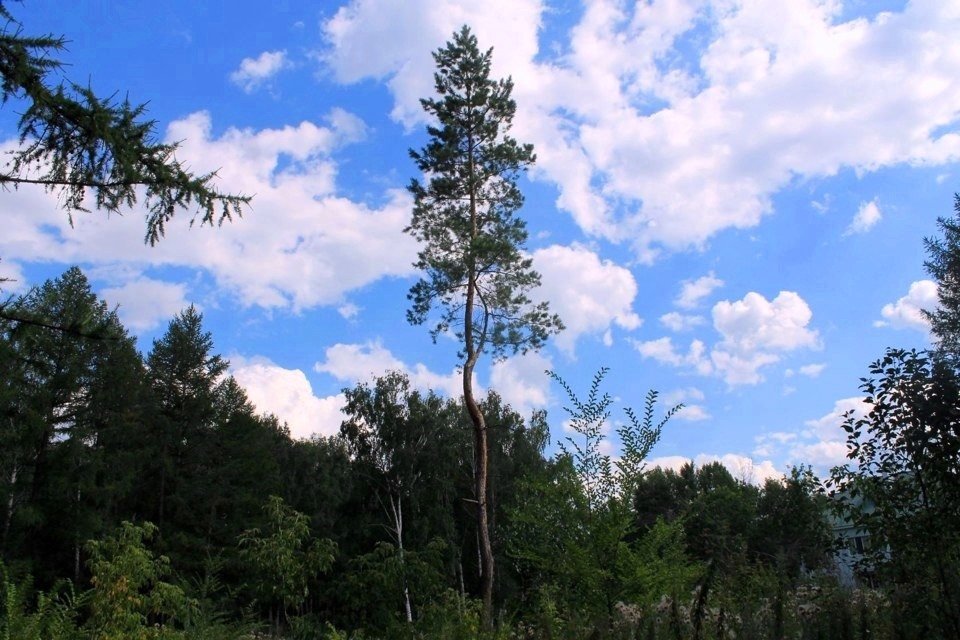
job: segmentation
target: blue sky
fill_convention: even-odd
[[[542,292],[569,327],[541,353],[480,368],[478,383],[495,389],[522,412],[547,408],[555,440],[565,436],[562,391],[542,373],[549,367],[584,392],[598,367],[610,366],[606,387],[622,404],[640,406],[648,387],[687,407],[668,427],[653,454],[663,464],[721,459],[739,476],[756,480],[806,462],[822,470],[844,459],[839,414],[859,407],[857,383],[886,346],[925,347],[929,334],[918,309],[935,305],[936,290],[923,271],[923,238],[936,234],[936,216],[950,216],[960,160],[960,6],[947,0],[910,2],[737,0],[547,2],[533,0],[214,3],[33,0],[9,6],[28,34],[66,34],[65,76],[105,93],[147,102],[163,139],[183,141],[178,156],[198,172],[219,169],[222,189],[255,195],[245,218],[220,229],[188,228],[189,213],[180,214],[159,247],[144,247],[142,212],[79,215],[71,229],[54,195],[26,188],[3,195],[0,274],[17,279],[5,293],[22,291],[78,263],[147,350],[172,316],[191,302],[201,309],[217,346],[257,406],[286,420],[295,435],[333,434],[339,426],[340,389],[392,368],[407,371],[417,385],[453,393],[457,388],[455,342],[431,343],[426,329],[405,324],[406,293],[414,281],[415,243],[403,233],[412,205],[404,187],[416,173],[407,149],[423,145],[425,120],[418,100],[432,91],[432,52],[465,22],[494,53],[494,74],[513,76],[518,110],[512,134],[535,145],[539,162],[523,183],[530,253],[543,278]],[[0,109],[0,141],[14,146],[16,103]]]

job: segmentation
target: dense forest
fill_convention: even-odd
[[[492,390],[475,398],[471,375],[478,358],[535,350],[563,327],[562,320],[527,296],[540,280],[523,251],[527,230],[515,215],[523,200],[516,180],[535,159],[532,148],[506,136],[514,110],[510,81],[489,79],[490,59],[465,26],[435,56],[437,97],[422,102],[437,121],[423,150],[410,152],[427,182],[410,185],[415,204],[409,232],[422,244],[417,266],[425,276],[411,288],[410,323],[434,323],[432,335],[452,333],[462,346],[463,397],[453,398],[418,389],[400,372],[345,388],[345,418],[336,437],[296,440],[277,417],[259,414],[232,376],[195,306],[181,310],[146,354],[78,267],[0,305],[0,639],[235,638],[881,638],[960,637],[960,196],[955,218],[939,220],[941,236],[927,241],[927,269],[939,286],[940,308],[928,314],[937,346],[929,352],[888,349],[861,382],[870,412],[846,417],[849,463],[820,479],[806,466],[757,486],[735,477],[720,462],[671,470],[647,467],[645,461],[678,407],[661,407],[653,390],[634,407],[621,407],[603,390],[607,369],[597,372],[589,389],[575,389],[551,373],[566,395],[566,415],[519,415]],[[158,242],[177,208],[198,207],[202,222],[214,223],[240,213],[250,198],[215,192],[208,176],[192,177],[172,159],[175,146],[150,145],[150,126],[135,124],[143,109],[99,100],[83,88],[48,90],[44,84],[55,39],[25,39],[17,33],[0,39],[4,94],[32,102],[20,124],[28,147],[16,157],[3,184],[31,182],[30,167],[50,166],[45,181],[65,187],[67,210],[80,210],[92,191],[98,208],[116,210],[147,197],[149,243]],[[608,425],[617,434],[618,456],[607,454]],[[551,443],[563,420],[571,436]]]
[[[285,637],[476,637],[481,627],[480,571],[470,416],[460,401],[414,390],[405,375],[391,374],[346,390],[346,416],[337,437],[295,441],[275,417],[258,415],[217,354],[199,312],[185,308],[145,356],[77,267],[6,305],[0,350],[3,374],[0,485],[2,563],[0,629],[4,638],[238,638],[257,633]],[[490,521],[496,563],[493,637],[780,638],[954,637],[957,611],[957,380],[953,357],[890,351],[865,389],[876,405],[869,417],[849,421],[852,467],[836,470],[825,486],[806,468],[758,487],[735,478],[719,463],[673,470],[645,469],[642,461],[664,426],[653,395],[619,427],[625,453],[616,461],[601,453],[602,424],[616,408],[602,390],[604,370],[584,395],[568,388],[573,435],[555,456],[545,457],[549,434],[547,415],[519,416],[492,391],[479,401],[490,431]],[[868,543],[851,582],[841,575],[835,530],[836,512],[856,521]],[[955,246],[936,256],[956,261]],[[869,499],[873,510],[849,509]],[[953,243],[957,227],[945,221]]]

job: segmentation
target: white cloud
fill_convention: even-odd
[[[709,375],[713,370],[713,366],[705,354],[705,344],[699,340],[692,340],[686,354],[679,353],[674,346],[671,337],[664,337],[648,341],[630,341],[635,349],[645,358],[650,358],[662,363],[678,367],[682,366],[694,369],[701,375]]]
[[[740,301],[719,301],[713,308],[714,326],[723,337],[722,347],[738,352],[753,352],[759,350],[789,351],[801,348],[817,348],[819,344],[817,332],[807,327],[813,315],[806,302],[796,292],[782,291],[770,302],[760,294],[750,291]]]
[[[906,296],[900,298],[894,303],[885,304],[881,311],[883,320],[875,321],[874,325],[879,328],[888,326],[898,329],[914,329],[925,332],[929,330],[930,324],[922,311],[934,311],[938,305],[938,289],[936,283],[930,280],[920,280],[912,283]]]
[[[178,284],[156,280],[145,277],[139,277],[120,286],[102,289],[99,294],[109,305],[118,307],[118,314],[125,327],[136,333],[150,330],[160,325],[187,307],[189,303],[186,299],[186,287],[183,283]]]
[[[462,376],[456,370],[446,375],[433,373],[422,362],[410,367],[395,356],[378,341],[373,341],[360,344],[347,344],[339,343],[325,349],[325,360],[314,365],[315,371],[328,374],[340,381],[351,383],[366,382],[392,371],[400,372],[406,374],[414,387],[423,390],[433,390],[456,399],[462,395]],[[474,389],[478,397],[483,392],[475,382]]]
[[[815,364],[810,364],[801,366],[798,371],[802,375],[812,378],[818,377],[826,367],[826,364],[820,363]]]
[[[28,289],[27,283],[20,265],[14,262],[7,260],[0,260],[0,304],[5,296],[25,293]]]
[[[798,374],[801,375],[812,378],[818,377],[826,367],[826,364],[820,363],[818,364],[810,364],[801,366],[798,370],[789,369],[789,368],[784,371],[784,377],[791,378]]]
[[[345,319],[349,320],[354,318],[358,315],[361,310],[361,308],[354,304],[349,302],[341,305],[337,308],[338,313]]]
[[[882,216],[881,212],[877,204],[876,199],[872,201],[863,203],[862,202],[854,218],[844,234],[846,236],[865,233],[871,229],[875,224],[881,220]]]
[[[756,446],[753,452],[755,456],[771,457],[784,460],[787,466],[802,465],[811,465],[821,474],[833,467],[847,462],[847,435],[842,426],[848,413],[855,418],[864,417],[873,407],[862,397],[850,397],[835,401],[831,410],[826,414],[818,418],[805,421],[802,428],[791,431],[778,431],[761,434],[755,438]]]
[[[847,413],[851,413],[855,416],[861,417],[867,414],[872,407],[864,401],[863,397],[850,397],[835,401],[832,411],[817,419],[808,420],[804,423],[810,435],[822,440],[832,441],[841,440],[845,442],[846,435],[842,428],[844,417]]]
[[[660,316],[660,323],[672,331],[677,332],[687,331],[704,324],[706,321],[704,317],[696,315],[686,315],[676,312],[670,312]]]
[[[554,245],[532,253],[534,268],[542,275],[542,285],[534,294],[537,298],[549,301],[552,310],[560,316],[567,328],[555,338],[556,346],[572,356],[577,339],[583,334],[605,334],[613,324],[629,331],[638,328],[643,322],[631,307],[638,291],[632,272],[608,260],[601,260],[597,254],[582,246],[577,245],[567,246]]]
[[[717,370],[729,384],[755,384],[763,379],[758,370],[765,366],[779,361],[778,353],[793,351],[802,348],[819,348],[820,344],[817,331],[807,328],[813,314],[805,301],[795,292],[782,291],[770,302],[757,292],[750,292],[737,302],[721,301],[714,306],[712,313],[715,327],[723,338],[712,351],[711,358]]]
[[[272,414],[287,424],[293,437],[307,439],[314,435],[329,436],[337,434],[341,423],[346,417],[342,412],[346,399],[342,393],[322,398],[314,395],[311,383],[302,370],[283,368],[263,358],[246,359],[238,356],[232,356],[230,372],[236,380],[246,391],[249,399],[259,412]]]
[[[709,357],[703,341],[693,339],[686,355],[678,352],[669,336],[644,342],[632,341],[633,345],[642,356],[673,366],[693,369],[700,375],[716,374],[724,379],[728,385],[756,384],[763,380],[760,369],[780,361],[780,354],[804,348],[820,349],[818,332],[808,327],[813,314],[805,301],[795,292],[782,291],[771,302],[756,292],[750,292],[738,301],[721,301],[714,305],[712,312],[714,327],[722,338],[709,351]]]
[[[770,458],[778,454],[783,445],[797,440],[798,436],[795,432],[768,432],[755,437],[756,446],[752,453],[754,456]]]
[[[734,478],[752,484],[761,485],[768,479],[781,479],[784,474],[778,470],[772,461],[768,460],[757,461],[749,457],[740,454],[730,453],[720,455],[714,454],[700,453],[692,459],[680,456],[662,456],[650,459],[647,463],[647,468],[659,467],[663,469],[671,469],[677,472],[683,466],[691,462],[698,468],[710,463],[719,462],[729,471]]]
[[[330,155],[340,146],[358,138],[357,120],[344,112],[332,112],[329,121],[340,124],[324,127],[308,122],[282,128],[258,130],[229,128],[214,139],[210,115],[198,112],[169,125],[166,140],[184,140],[177,156],[199,174],[219,169],[218,190],[256,195],[243,217],[216,229],[188,227],[190,212],[181,212],[167,227],[167,239],[155,247],[143,247],[143,222],[139,215],[108,216],[99,212],[75,216],[73,228],[56,203],[56,196],[39,189],[21,189],[0,199],[0,212],[5,222],[4,234],[0,235],[0,255],[9,260],[52,260],[118,269],[133,266],[140,272],[149,267],[176,266],[204,270],[214,278],[219,289],[235,296],[243,305],[301,310],[321,305],[341,305],[345,293],[387,276],[411,275],[417,243],[402,231],[409,221],[411,202],[407,192],[398,190],[386,193],[385,203],[373,208],[338,195],[335,178],[338,167]]]
[[[241,62],[239,68],[230,74],[230,80],[249,94],[263,86],[272,78],[289,65],[286,51],[265,51],[255,58],[244,58]]]
[[[549,390],[550,379],[545,372],[553,368],[550,359],[539,353],[529,352],[524,355],[518,355],[496,363],[492,366],[490,376],[490,387],[494,390],[516,411],[526,418],[535,409],[541,409],[546,407],[550,398]]]
[[[441,46],[464,24],[470,25],[483,48],[495,47],[494,73],[500,76],[513,75],[517,80],[517,69],[528,63],[537,53],[537,35],[543,3],[538,0],[490,0],[481,4],[464,0],[412,0],[403,3],[353,0],[322,25],[328,47],[321,57],[339,81],[349,83],[371,77],[385,80],[395,96],[395,104],[391,116],[409,127],[426,120],[419,99],[432,94],[434,63],[430,53]]]
[[[790,452],[791,458],[798,464],[806,464],[825,470],[844,463],[848,452],[845,442],[834,440],[802,443],[793,447]]]
[[[705,395],[701,390],[695,387],[689,387],[687,388],[677,389],[662,395],[660,399],[662,408],[667,409],[673,407],[681,403],[685,406],[674,416],[674,419],[693,422],[707,420],[712,417],[701,403],[705,400]]]
[[[393,116],[409,127],[425,119],[417,100],[431,92],[432,63],[429,54],[462,23],[472,24],[483,47],[495,46],[494,74],[513,74],[518,110],[514,134],[536,146],[540,163],[534,177],[553,181],[560,189],[559,203],[586,232],[633,243],[640,258],[650,260],[660,248],[699,246],[721,229],[751,227],[772,211],[772,195],[798,179],[832,176],[845,167],[863,173],[901,164],[940,165],[960,159],[960,135],[941,128],[956,120],[960,94],[960,45],[954,37],[960,27],[960,14],[951,3],[912,2],[901,11],[842,21],[839,3],[816,0],[658,0],[630,5],[612,0],[598,0],[587,5],[578,24],[558,43],[562,57],[541,49],[538,35],[546,5],[540,1],[471,3],[464,0],[398,3],[354,0],[323,25],[329,46],[324,59],[340,82],[355,82],[368,77],[385,79],[395,97]]]
[[[681,291],[674,302],[679,307],[686,309],[692,309],[697,307],[703,299],[710,295],[714,290],[722,286],[725,282],[715,277],[712,271],[710,273],[695,280],[687,280],[682,283]]]

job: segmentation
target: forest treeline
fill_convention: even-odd
[[[461,401],[415,389],[404,375],[395,372],[345,390],[347,416],[334,437],[295,440],[277,418],[258,414],[217,353],[200,313],[191,306],[175,317],[145,355],[77,267],[6,305],[20,319],[0,325],[0,544],[0,638],[239,638],[255,632],[293,637],[476,637],[480,632],[480,561],[474,507],[472,424]],[[480,401],[490,427],[489,505],[497,566],[494,636],[547,638],[612,637],[907,637],[938,625],[933,599],[896,634],[900,611],[890,597],[937,596],[934,582],[918,591],[923,557],[881,574],[879,566],[857,590],[837,582],[827,497],[808,468],[757,486],[734,477],[719,462],[680,470],[644,469],[641,462],[663,427],[653,395],[619,427],[625,454],[615,461],[603,454],[601,425],[615,407],[602,390],[603,370],[583,397],[567,387],[573,436],[555,456],[545,455],[550,431],[545,413],[519,416],[492,391]],[[943,560],[957,553],[946,532]],[[895,584],[911,586],[907,591],[884,590]]]
[[[3,556],[8,587],[32,577],[33,588],[50,591],[65,577],[79,590],[91,584],[102,539],[120,545],[136,525],[145,548],[170,560],[165,580],[179,584],[185,595],[231,619],[262,621],[283,627],[304,616],[343,628],[391,632],[435,614],[457,618],[479,589],[470,420],[460,402],[411,388],[409,380],[396,372],[346,390],[346,419],[336,437],[296,441],[275,417],[258,415],[203,328],[201,314],[191,307],[179,314],[143,358],[114,312],[93,293],[85,275],[74,267],[11,304],[18,316],[37,321],[4,324],[0,352],[3,375],[0,487]],[[499,572],[496,593],[500,609],[509,617],[532,610],[577,612],[584,620],[612,614],[618,602],[653,602],[674,591],[686,592],[709,562],[767,569],[791,581],[826,562],[827,532],[812,480],[806,472],[759,488],[734,478],[721,464],[645,473],[621,511],[605,509],[621,497],[581,483],[581,471],[603,481],[596,436],[585,456],[545,457],[549,430],[544,413],[522,418],[491,392],[481,402],[491,433],[490,505]],[[162,614],[144,608],[145,621]],[[304,525],[297,534],[286,518]],[[266,542],[277,527],[282,538]]]

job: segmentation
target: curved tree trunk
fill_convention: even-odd
[[[468,362],[463,371],[464,400],[474,428],[474,455],[475,459],[474,472],[474,486],[477,503],[477,519],[481,565],[481,594],[483,605],[483,626],[487,629],[492,628],[492,599],[493,593],[494,559],[489,528],[489,519],[487,507],[488,467],[488,452],[487,429],[484,418],[473,395],[472,383],[473,365]]]

